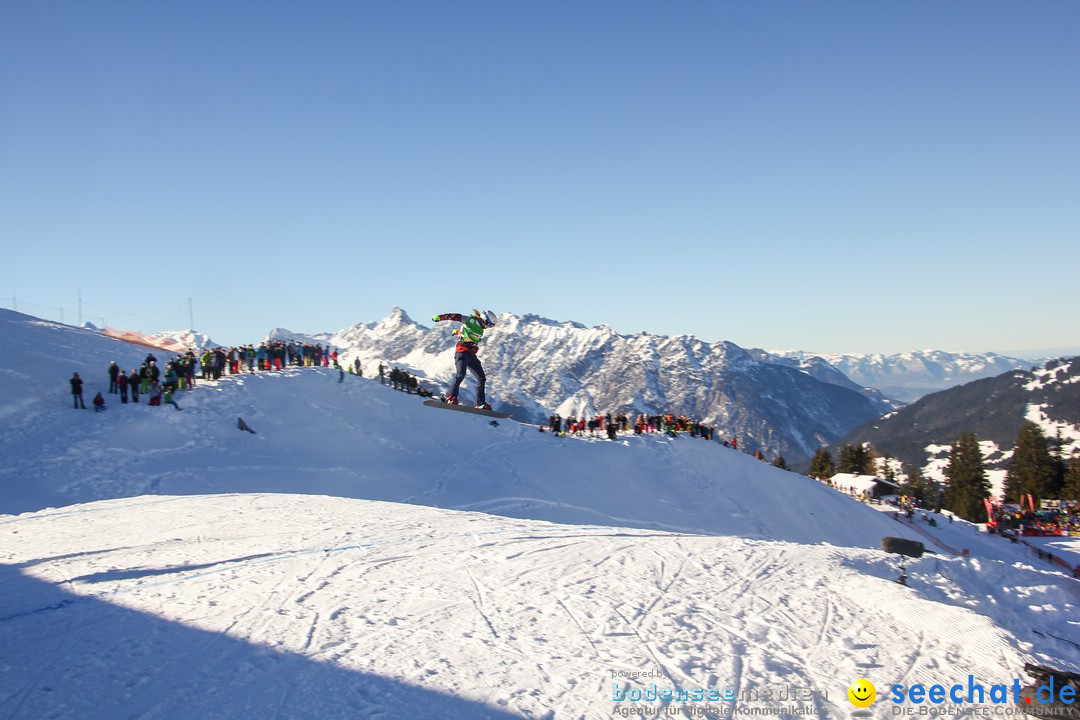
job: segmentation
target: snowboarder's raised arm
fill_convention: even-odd
[[[458,322],[467,323],[474,320],[483,327],[490,328],[495,326],[495,315],[490,310],[482,313],[478,310],[474,310],[471,316],[459,313],[449,313],[437,314],[432,317],[433,322],[447,321],[448,320]]]

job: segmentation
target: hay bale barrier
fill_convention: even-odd
[[[887,537],[882,538],[882,549],[886,552],[903,555],[914,558],[919,558],[924,554],[925,548],[924,544],[919,541],[896,537]]]

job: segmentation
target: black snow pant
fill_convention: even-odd
[[[477,382],[475,405],[485,405],[485,396],[486,376],[480,362],[475,353],[460,351],[455,353],[456,375],[447,395],[457,397],[460,386],[466,375],[466,371],[471,371],[476,378]]]

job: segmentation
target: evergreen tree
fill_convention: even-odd
[[[826,448],[820,447],[815,453],[810,463],[809,474],[812,477],[823,480],[831,478],[836,473],[831,455]]]
[[[772,464],[776,467],[786,470],[790,470],[790,468],[786,462],[785,458],[779,454]]]
[[[983,459],[975,433],[965,433],[954,443],[945,472],[948,483],[945,493],[944,506],[962,518],[974,522],[980,522],[986,517],[984,499],[989,497],[990,485],[985,472]]]
[[[1007,471],[1005,485],[1005,495],[1007,499],[1019,501],[1023,505],[1027,495],[1031,494],[1037,508],[1041,499],[1057,495],[1055,486],[1056,470],[1054,460],[1050,452],[1047,440],[1041,429],[1033,423],[1027,422],[1022,426],[1017,439],[1012,461]]]
[[[1056,435],[1054,439],[1048,441],[1050,444],[1050,451],[1054,468],[1054,477],[1051,484],[1051,492],[1054,497],[1061,497],[1064,488],[1067,465],[1063,452],[1064,440],[1061,427],[1059,425],[1056,429]]]
[[[868,449],[864,446],[843,445],[841,449],[839,460],[836,467],[838,473],[849,473],[858,475],[869,474],[873,466],[873,462],[872,457]]]
[[[929,483],[923,475],[921,468],[917,466],[905,466],[905,479],[901,484],[901,492],[905,495],[915,498],[922,504],[927,504],[930,492]]]
[[[938,511],[939,513],[945,502],[945,493],[943,485],[927,477],[925,481],[927,487],[925,505]]]
[[[905,465],[903,469],[904,473],[904,479],[900,485],[902,493],[917,500],[923,507],[940,508],[944,503],[943,491],[940,484],[924,476],[920,467],[916,466]]]
[[[838,459],[836,465],[836,471],[839,473],[848,473],[857,474],[857,465],[858,463],[857,452],[854,445],[846,444],[840,448]]]
[[[1080,501],[1080,453],[1074,455],[1066,464],[1066,470],[1062,495],[1063,499]]]
[[[890,483],[897,484],[897,475],[892,462],[892,458],[890,454],[886,453],[883,458],[882,467],[882,478]]]

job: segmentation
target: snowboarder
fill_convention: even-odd
[[[109,393],[114,394],[118,392],[118,377],[120,370],[115,361],[112,361],[109,366],[108,373],[110,380]]]
[[[475,403],[474,407],[488,410],[492,407],[485,400],[486,375],[477,356],[478,346],[485,330],[495,326],[495,316],[490,310],[483,313],[474,309],[472,315],[466,316],[456,313],[446,313],[433,316],[433,321],[438,322],[446,320],[463,323],[453,332],[458,338],[455,348],[455,356],[456,374],[444,401],[449,404],[458,404],[458,391],[467,371],[471,371],[477,380]]]
[[[93,397],[92,403],[96,412],[100,412],[105,410],[105,401],[100,391]]]
[[[71,392],[73,396],[74,409],[86,409],[83,399],[83,381],[76,371],[70,381],[71,387]]]

